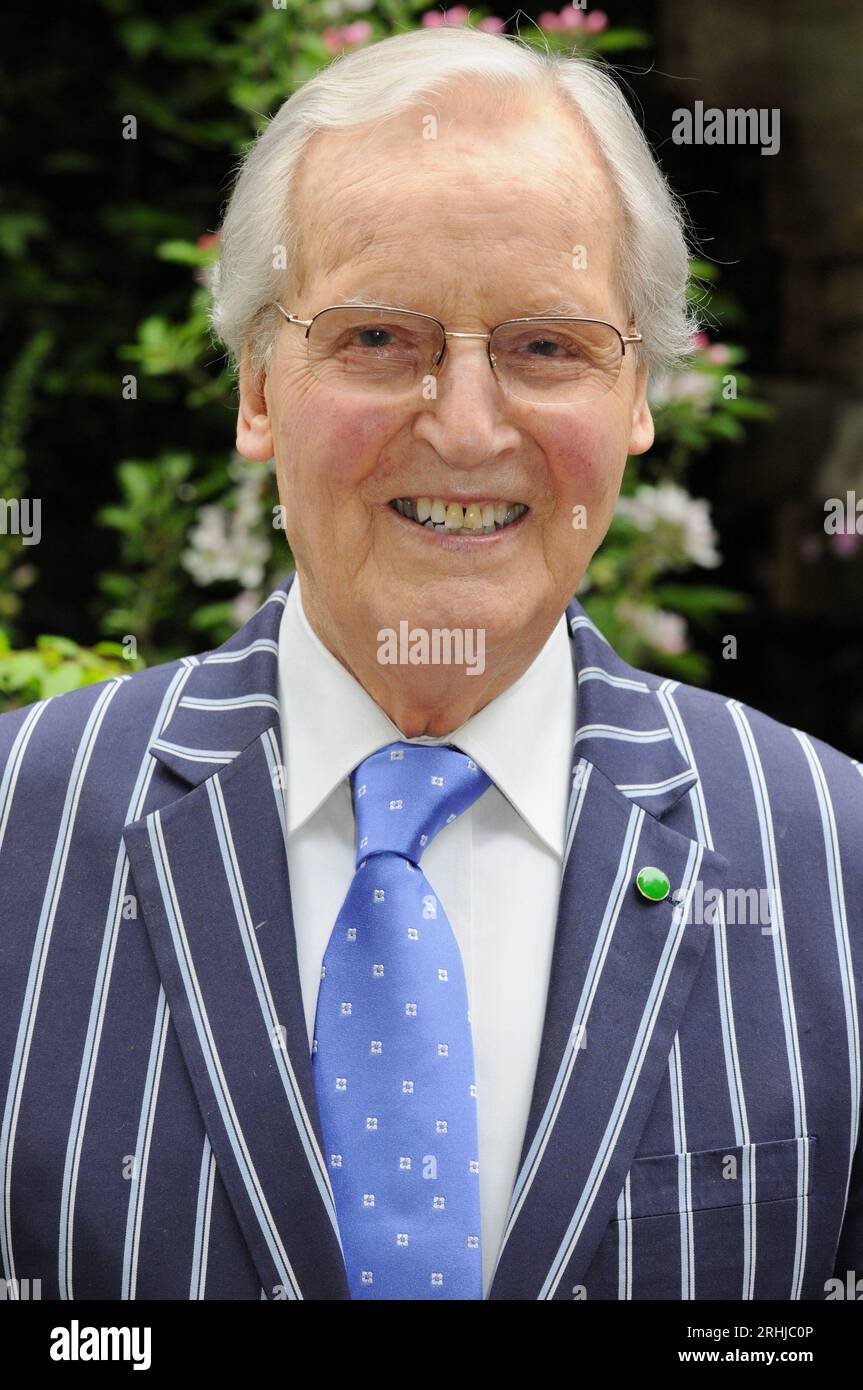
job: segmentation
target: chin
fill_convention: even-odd
[[[405,586],[402,597],[395,593],[386,603],[375,605],[377,626],[397,629],[400,622],[406,621],[410,628],[468,629],[484,631],[487,646],[497,646],[506,642],[531,623],[541,605],[532,600],[523,585],[511,580],[507,582],[458,578],[432,581],[416,586]]]

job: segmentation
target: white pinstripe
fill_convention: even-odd
[[[695,1299],[694,1284],[695,1265],[694,1252],[694,1231],[692,1207],[691,1160],[687,1139],[682,1065],[679,1035],[676,1032],[669,1058],[669,1076],[675,1147],[678,1165],[678,1201],[680,1225],[681,1265],[681,1301]]]
[[[847,1033],[852,1122],[850,1129],[847,1194],[860,1126],[861,1084],[861,1038],[854,983],[854,972],[847,916],[842,866],[834,808],[822,767],[809,737],[795,729],[795,734],[804,752],[815,786],[824,837],[825,856],[837,953],[840,970]]]
[[[738,732],[752,786],[760,832],[766,885],[773,894],[772,934],[795,1116],[795,1126],[799,1137],[806,1137],[808,1129],[805,1090],[787,943],[771,807],[763,770],[752,730],[741,703],[730,699],[726,706]],[[808,1226],[809,1143],[800,1148],[800,1166],[798,1170],[798,1211],[794,1269],[790,1299],[800,1299],[804,1277]]]
[[[215,652],[204,657],[202,664],[230,664],[243,661],[250,655],[257,651],[268,651],[273,654],[278,655],[278,643],[272,639],[266,638],[259,638],[245,647],[235,651],[221,652]]]
[[[135,1300],[137,1289],[138,1262],[146,1185],[155,1116],[159,1093],[170,1014],[163,988],[160,986],[158,998],[134,1157],[134,1171],[131,1179],[123,1257],[121,1300]]]
[[[213,1195],[216,1171],[216,1162],[208,1137],[205,1133],[202,1153],[196,1209],[196,1216],[189,1298],[193,1300],[203,1300],[205,1296]]]
[[[724,898],[720,895],[713,927],[717,985],[727,1082],[737,1145],[745,1149],[742,1187],[744,1232],[743,1300],[753,1299],[754,1294],[757,1209],[755,1205],[756,1192],[754,1151],[749,1150],[750,1138],[747,1105],[739,1057],[727,947],[727,929],[725,919]],[[698,771],[687,729],[674,697],[677,681],[664,682],[657,693],[679,749],[697,776]],[[698,840],[713,852],[715,847],[710,825],[703,785],[700,778],[688,793]]]
[[[632,1240],[631,1185],[630,1174],[628,1172],[618,1199],[617,1213],[618,1227],[618,1301],[630,1301],[632,1296],[633,1261]]]

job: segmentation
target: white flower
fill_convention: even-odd
[[[232,512],[211,504],[202,508],[198,514],[198,521],[189,534],[189,546],[182,554],[182,563],[199,585],[207,585],[222,580],[236,580],[246,589],[254,588],[262,583],[270,548],[267,542],[251,534],[248,528],[248,518],[239,510]]]
[[[713,568],[720,563],[721,557],[716,548],[718,537],[711,520],[709,503],[705,500],[693,498],[686,490],[671,482],[665,482],[657,486],[641,484],[633,497],[622,497],[618,499],[616,511],[629,520],[641,531],[651,532],[661,525],[677,533],[669,538],[677,547],[683,557],[705,568]]]
[[[616,614],[619,619],[634,629],[643,640],[656,649],[667,654],[678,654],[686,650],[687,631],[685,622],[680,615],[642,605],[632,604],[624,600],[617,605]]]
[[[248,622],[257,610],[261,602],[261,596],[260,591],[252,590],[244,590],[235,597],[231,604],[231,614],[232,620],[236,627],[242,627]]]
[[[716,391],[716,383],[712,376],[705,372],[690,371],[673,373],[658,373],[648,384],[648,402],[655,410],[673,404],[687,401],[691,402],[699,414],[707,413],[710,401]]]
[[[261,585],[271,550],[271,541],[256,534],[263,516],[263,495],[267,485],[269,468],[251,468],[236,456],[228,470],[235,483],[233,494],[234,507],[229,509],[213,504],[203,506],[198,512],[196,521],[188,535],[188,546],[181,556],[182,563],[198,585],[204,586],[220,581],[237,581],[246,590],[254,590]]]

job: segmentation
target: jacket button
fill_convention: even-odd
[[[670,889],[670,883],[666,874],[658,868],[651,866],[644,866],[638,872],[636,879],[636,886],[643,897],[652,902],[660,902],[668,896]]]

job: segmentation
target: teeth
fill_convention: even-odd
[[[518,519],[528,509],[524,504],[500,502],[470,502],[466,506],[438,498],[423,496],[416,498],[397,498],[392,504],[401,515],[430,529],[445,530],[449,532],[492,532]]]

